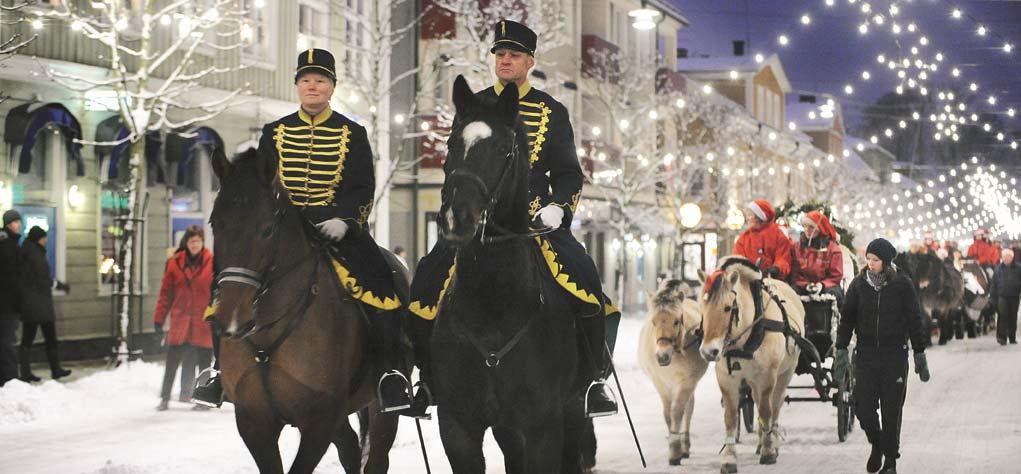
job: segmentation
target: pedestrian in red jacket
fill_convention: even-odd
[[[968,258],[977,261],[981,266],[991,268],[999,264],[1000,254],[999,246],[989,241],[988,229],[977,229],[974,233],[974,242],[969,248],[967,254]]]
[[[748,204],[745,210],[745,217],[749,227],[737,240],[733,253],[744,257],[756,264],[767,274],[776,279],[787,279],[791,269],[790,257],[791,253],[791,241],[780,227],[774,222],[775,216],[775,211],[769,202],[763,199],[758,199]]]
[[[212,253],[204,247],[204,232],[201,226],[188,226],[176,252],[167,262],[158,300],[153,318],[156,331],[161,334],[168,317],[170,322],[166,337],[168,348],[165,371],[161,394],[161,401],[157,409],[162,411],[167,409],[177,367],[181,365],[181,401],[190,401],[196,370],[210,365],[212,343],[210,326],[203,318],[203,312],[209,300],[212,276]],[[197,404],[194,409],[206,409]]]
[[[841,284],[843,277],[843,259],[842,250],[837,241],[837,233],[827,217],[819,211],[810,211],[800,218],[804,230],[799,240],[794,246],[794,258],[792,267],[791,282],[796,291],[803,294],[814,293],[831,293],[837,299],[838,304],[842,303],[843,295]]]

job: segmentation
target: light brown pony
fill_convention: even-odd
[[[729,351],[743,348],[753,332],[753,327],[757,321],[751,287],[753,281],[762,280],[763,320],[783,321],[782,304],[787,314],[790,330],[803,335],[804,309],[798,295],[784,282],[773,279],[764,279],[761,273],[750,261],[738,256],[728,256],[721,260],[720,268],[711,277],[700,271],[699,275],[704,287],[700,300],[704,334],[700,352],[707,361],[716,361],[716,375],[724,400],[726,436],[721,461],[721,474],[737,473],[736,441],[739,427],[738,407],[742,380],[748,382],[758,411],[759,437],[757,452],[760,456],[760,464],[775,464],[778,454],[778,422],[787,387],[794,373],[801,352],[793,339],[780,332],[765,331],[761,344],[752,354],[751,359],[732,359],[740,368],[733,366],[727,356]]]
[[[288,424],[298,427],[302,437],[289,473],[312,473],[331,443],[336,443],[342,464],[348,473],[361,473],[362,450],[367,451],[366,473],[385,473],[388,469],[388,453],[396,436],[397,414],[379,414],[375,389],[380,367],[368,349],[368,325],[359,303],[335,283],[337,278],[322,245],[310,238],[312,229],[276,183],[273,165],[250,151],[229,162],[220,152],[212,161],[221,185],[211,216],[219,276],[220,302],[214,323],[224,330],[219,351],[225,397],[234,403],[238,431],[262,474],[284,473],[277,441],[283,427]],[[348,421],[348,414],[367,411],[367,420],[363,419],[361,446]],[[397,286],[408,288],[406,279]]]
[[[695,387],[707,371],[708,363],[698,354],[702,320],[697,301],[685,297],[690,291],[687,285],[678,280],[665,280],[650,302],[649,315],[641,329],[638,353],[638,361],[641,368],[652,381],[661,398],[664,419],[669,433],[669,464],[677,465],[690,456],[690,426],[693,412]]]

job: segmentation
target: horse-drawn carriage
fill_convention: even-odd
[[[848,369],[841,380],[835,380],[832,368],[832,362],[835,352],[836,327],[839,320],[839,313],[835,297],[827,293],[801,295],[801,300],[805,310],[805,333],[803,337],[809,344],[801,343],[801,355],[795,373],[799,375],[810,374],[813,378],[813,385],[790,385],[787,389],[801,391],[814,390],[818,396],[785,396],[785,402],[831,402],[837,410],[837,430],[838,438],[841,442],[845,441],[848,433],[853,429],[854,419],[854,406],[852,395],[855,381],[853,367]],[[754,429],[754,402],[752,398],[750,388],[744,385],[739,406],[743,423],[747,432],[751,433]],[[825,360],[830,360],[830,364],[824,364]]]

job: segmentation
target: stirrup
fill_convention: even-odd
[[[614,415],[618,413],[617,402],[616,398],[612,391],[607,388],[604,378],[591,382],[585,393],[584,404],[584,413],[587,418],[594,418]],[[604,395],[609,391],[609,397],[607,398],[613,405],[613,409],[609,410],[589,413],[589,397],[594,387],[597,386],[605,387],[602,391]]]
[[[379,380],[377,384],[377,398],[380,402],[380,413],[389,413],[406,409],[411,407],[412,394],[410,392],[411,384],[404,374],[396,370],[391,370],[390,372],[386,372]],[[388,407],[383,406],[383,399],[382,386],[384,381],[390,377],[398,377],[402,383],[404,392],[407,396],[408,402],[404,404]]]

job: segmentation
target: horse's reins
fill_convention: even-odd
[[[476,174],[460,167],[451,172],[447,179],[463,178],[468,180],[480,188],[487,203],[482,212],[477,231],[480,241],[483,245],[503,242],[511,240],[532,238],[550,233],[557,229],[553,227],[548,227],[529,232],[519,233],[505,228],[494,222],[488,220],[496,205],[499,195],[507,176],[514,165],[517,157],[517,130],[515,129],[512,136],[512,146],[506,155],[505,164],[495,185],[491,191],[484,180]],[[487,229],[490,225],[498,234],[494,236],[487,236]],[[449,206],[445,204],[438,214],[438,218],[442,218]]]
[[[270,357],[297,328],[304,318],[315,297],[319,294],[319,288],[316,282],[322,261],[329,255],[323,256],[321,251],[315,251],[282,272],[274,274],[276,253],[264,273],[241,267],[225,267],[217,278],[217,284],[228,281],[244,284],[257,288],[258,293],[252,305],[257,305],[259,299],[268,292],[272,282],[277,281],[284,275],[299,267],[310,257],[315,257],[315,265],[307,285],[308,291],[302,298],[300,304],[293,306],[294,310],[286,312],[279,318],[265,325],[253,324],[252,328],[236,339],[240,340],[253,354],[259,370],[264,394],[271,409],[278,419],[285,420],[276,403],[269,385],[269,366]],[[252,342],[251,337],[260,332],[272,327],[287,318],[289,322],[284,329],[268,346],[262,347]],[[279,207],[274,212],[274,221],[264,237],[272,237],[274,246],[279,238],[278,230],[285,215],[285,210]],[[214,325],[222,331],[222,325],[214,319]],[[279,203],[281,193],[277,191],[276,198]],[[263,279],[264,274],[268,277]]]

